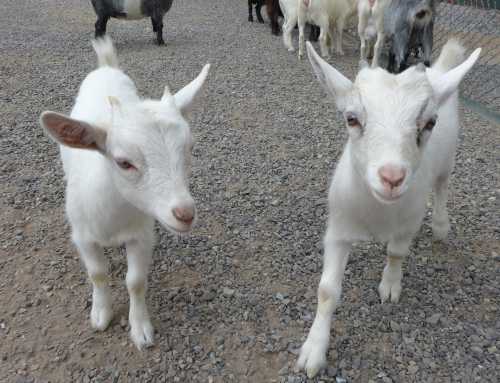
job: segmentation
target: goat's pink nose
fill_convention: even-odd
[[[172,212],[175,218],[180,221],[188,225],[189,225],[193,222],[195,211],[194,207],[175,207],[177,208],[173,208]]]
[[[403,182],[406,176],[406,172],[404,168],[394,166],[390,165],[385,165],[380,168],[378,172],[384,186],[389,186],[391,189],[400,186]]]

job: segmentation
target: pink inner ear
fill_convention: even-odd
[[[376,0],[368,0],[370,7],[373,7],[375,3]]]
[[[96,141],[93,138],[92,132],[93,128],[89,125],[82,122],[69,119],[61,116],[50,115],[45,117],[45,122],[46,126],[50,127],[51,132],[64,144],[73,148],[92,149],[97,150],[98,148]]]
[[[310,1],[311,0],[303,0],[303,4],[307,7],[309,7]]]

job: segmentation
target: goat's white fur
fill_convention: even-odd
[[[360,40],[360,59],[366,62],[368,53],[371,51],[373,44],[373,54],[372,67],[377,67],[381,49],[384,43],[385,36],[384,29],[384,13],[391,0],[358,0],[358,32]]]
[[[336,29],[336,52],[340,55],[344,54],[342,46],[343,31],[346,21],[356,12],[358,0],[295,0],[297,3],[297,20],[293,21],[294,26],[297,21],[299,29],[299,59],[304,55],[305,41],[304,32],[306,23],[308,22],[320,27],[320,33],[319,40],[321,52],[324,57],[329,57],[328,38],[332,39],[334,26]],[[287,24],[284,33],[291,33],[290,24]],[[289,38],[287,35],[285,44],[289,43]],[[287,20],[287,23],[292,22]]]
[[[413,67],[398,75],[392,75],[380,68],[361,70],[353,83],[320,58],[309,42],[307,46],[309,58],[320,83],[335,99],[339,110],[345,114],[358,117],[359,126],[348,127],[349,138],[335,171],[329,192],[329,220],[324,242],[325,251],[323,271],[319,285],[317,313],[307,339],[302,347],[297,367],[305,370],[310,378],[316,374],[326,362],[332,315],[340,299],[343,276],[352,242],[373,238],[387,243],[387,261],[379,288],[381,300],[397,302],[401,294],[402,262],[425,214],[427,198],[432,188],[436,192],[432,228],[436,237],[442,239],[448,233],[449,223],[446,209],[448,182],[454,163],[459,125],[457,88],[461,80],[479,57],[479,48],[463,63],[463,47],[453,39],[446,44],[436,64],[427,70],[422,66]],[[407,171],[404,180],[395,190],[384,188],[377,171],[388,162]],[[421,125],[437,114],[437,123],[432,132],[420,136],[420,147],[417,143],[417,135],[422,134]]]
[[[130,297],[129,319],[132,340],[139,349],[152,344],[154,331],[150,321],[146,302],[147,272],[151,262],[154,239],[154,219],[175,233],[186,232],[191,228],[191,222],[177,220],[173,208],[190,209],[194,219],[194,202],[188,190],[189,163],[192,138],[189,126],[184,116],[203,86],[209,70],[208,64],[196,79],[175,95],[166,94],[161,101],[140,99],[133,81],[117,67],[118,61],[110,39],[106,38],[93,43],[98,58],[99,68],[90,73],[82,83],[70,118],[50,111],[41,115],[41,126],[59,144],[66,178],[66,212],[72,228],[72,238],[84,263],[93,286],[93,299],[91,313],[91,325],[98,330],[106,329],[112,317],[112,304],[108,281],[108,264],[103,253],[103,246],[126,245],[128,267],[126,283]],[[119,165],[125,160],[135,167],[123,170]]]

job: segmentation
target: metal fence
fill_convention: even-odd
[[[482,47],[482,54],[478,62],[467,76],[462,87],[462,97],[470,104],[482,109],[487,113],[492,114],[496,120],[500,122],[500,0],[443,0],[437,4],[437,17],[434,28],[434,55],[438,55],[441,48],[450,37],[457,37],[470,51],[478,47]]]

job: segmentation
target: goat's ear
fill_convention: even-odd
[[[62,145],[74,148],[83,149],[96,150],[103,153],[105,151],[106,131],[90,124],[79,120],[73,119],[61,114],[48,111],[41,113],[40,121],[41,125],[53,140]]]
[[[198,76],[191,82],[183,88],[177,92],[174,96],[175,103],[185,117],[191,109],[198,95],[200,94],[208,74],[210,68],[210,64],[206,64]]]
[[[319,56],[314,49],[311,43],[307,42],[307,51],[309,59],[320,84],[322,85],[325,90],[335,98],[337,105],[341,104],[341,100],[352,87],[353,83]]]
[[[459,85],[463,78],[476,62],[479,57],[482,48],[478,48],[461,64],[443,74],[439,74],[437,75],[433,73],[428,77],[435,94],[438,105],[442,104],[444,102],[457,90]]]

